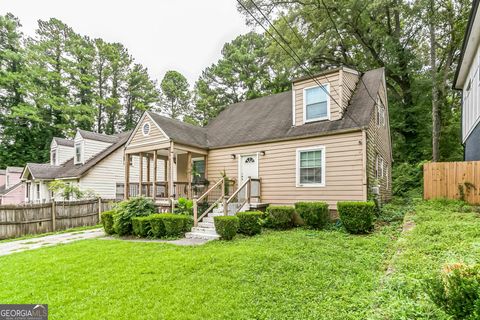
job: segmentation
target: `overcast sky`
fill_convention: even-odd
[[[236,10],[236,0],[73,0],[0,0],[0,14],[10,12],[19,18],[23,26],[22,31],[28,35],[33,35],[39,19],[45,20],[55,16],[71,27],[78,33],[110,42],[119,42],[126,46],[137,61],[147,67],[152,77],[160,81],[167,70],[175,69],[186,76],[192,86],[203,69],[218,60],[223,44],[250,30],[245,24],[244,17]]]

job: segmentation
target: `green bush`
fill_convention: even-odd
[[[236,214],[239,219],[239,226],[238,231],[239,233],[251,236],[261,233],[261,218],[263,213],[259,211],[254,211],[250,212],[240,212]]]
[[[170,238],[171,237],[178,237],[182,236],[185,232],[185,227],[187,223],[188,219],[188,217],[184,215],[170,214],[164,214],[162,218],[165,228],[165,236]]]
[[[113,210],[109,210],[111,211],[106,211],[101,213],[101,221],[102,223],[106,234],[113,234],[115,233],[114,226],[114,217],[115,211]]]
[[[132,228],[133,234],[137,236],[144,237],[148,236],[150,234],[151,226],[150,224],[151,216],[152,215],[148,216],[136,217],[132,218]]]
[[[142,197],[138,197],[136,198],[132,198],[128,200],[123,201],[118,204],[115,209],[116,213],[114,215],[114,228],[116,233],[120,235],[127,235],[132,233],[132,224],[131,219],[134,217],[147,216],[155,212],[154,202],[150,199]]]
[[[414,164],[408,163],[396,163],[392,171],[392,191],[393,195],[402,197],[413,198],[422,197],[423,189],[422,183],[423,179],[423,165],[427,161],[422,161]]]
[[[295,209],[307,226],[318,229],[324,228],[330,220],[330,216],[327,202],[296,202],[295,205]]]
[[[193,225],[193,220],[190,216],[184,215],[175,214],[167,213],[161,214],[154,214],[149,217],[150,231],[150,235],[154,237],[161,238],[168,237],[166,238],[178,237],[183,236],[185,232],[189,231]]]
[[[165,237],[166,233],[162,217],[166,214],[154,214],[149,216],[150,220],[150,235],[153,237],[157,238],[161,238]]]
[[[221,239],[226,240],[230,240],[234,238],[237,233],[239,226],[239,218],[236,216],[215,216],[214,221],[216,232],[220,235]]]
[[[340,219],[343,225],[348,232],[355,234],[369,232],[372,228],[375,215],[376,207],[374,202],[338,202],[337,207]]]
[[[429,279],[425,284],[427,293],[432,301],[440,308],[454,319],[480,319],[480,265],[469,266],[462,264],[453,264],[445,267],[441,275],[433,279]]]
[[[193,217],[193,200],[188,199],[184,198],[179,198],[178,201],[177,207],[174,212],[176,214],[188,215],[192,215]]]
[[[295,211],[295,207],[285,206],[269,206],[266,210],[265,216],[266,216],[265,222],[266,226],[271,228],[278,229],[287,229],[293,227],[293,216]]]

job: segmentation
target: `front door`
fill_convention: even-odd
[[[258,178],[258,158],[257,154],[252,154],[248,155],[242,155],[240,161],[240,168],[239,177],[240,185],[246,180],[250,177],[253,178]]]

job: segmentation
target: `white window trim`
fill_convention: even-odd
[[[296,149],[296,187],[306,187],[304,188],[313,187],[325,187],[326,185],[326,147],[322,145],[318,146],[301,148]],[[322,182],[320,183],[300,183],[300,154],[301,152],[310,151],[317,151],[319,150],[323,151],[322,152],[322,156],[321,160],[322,164]]]
[[[145,137],[149,136],[151,131],[151,125],[149,121],[145,121],[147,122],[144,122],[141,128],[142,135]],[[144,129],[145,125],[147,125],[148,123],[149,128],[148,133],[145,134]]]
[[[319,88],[321,87],[318,85],[307,87],[303,89],[303,122],[306,123],[320,121],[326,120],[330,120],[331,116],[330,109],[330,86],[327,82],[326,84],[321,84],[321,86],[325,88],[327,92],[327,115],[326,117],[322,117],[310,119],[307,120],[306,109],[306,92],[308,89]]]
[[[85,152],[84,147],[84,141],[79,141],[81,142],[76,142],[74,145],[74,164],[84,164],[84,156]],[[77,145],[80,145],[81,149],[80,156],[80,162],[77,161],[76,152]]]
[[[58,163],[58,156],[57,149],[53,149],[52,151],[51,149],[51,155],[50,153],[51,160],[51,164],[53,165],[57,165]],[[55,154],[55,157],[53,157],[53,154]]]
[[[384,168],[385,162],[383,158],[380,154],[377,154],[376,159],[376,179],[382,179],[385,177],[384,173]]]

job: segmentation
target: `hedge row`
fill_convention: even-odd
[[[375,217],[375,212],[376,208],[374,202],[337,202],[337,208],[339,213],[340,219],[343,225],[348,232],[355,234],[361,233],[365,233],[369,231],[373,228],[373,224]]]

